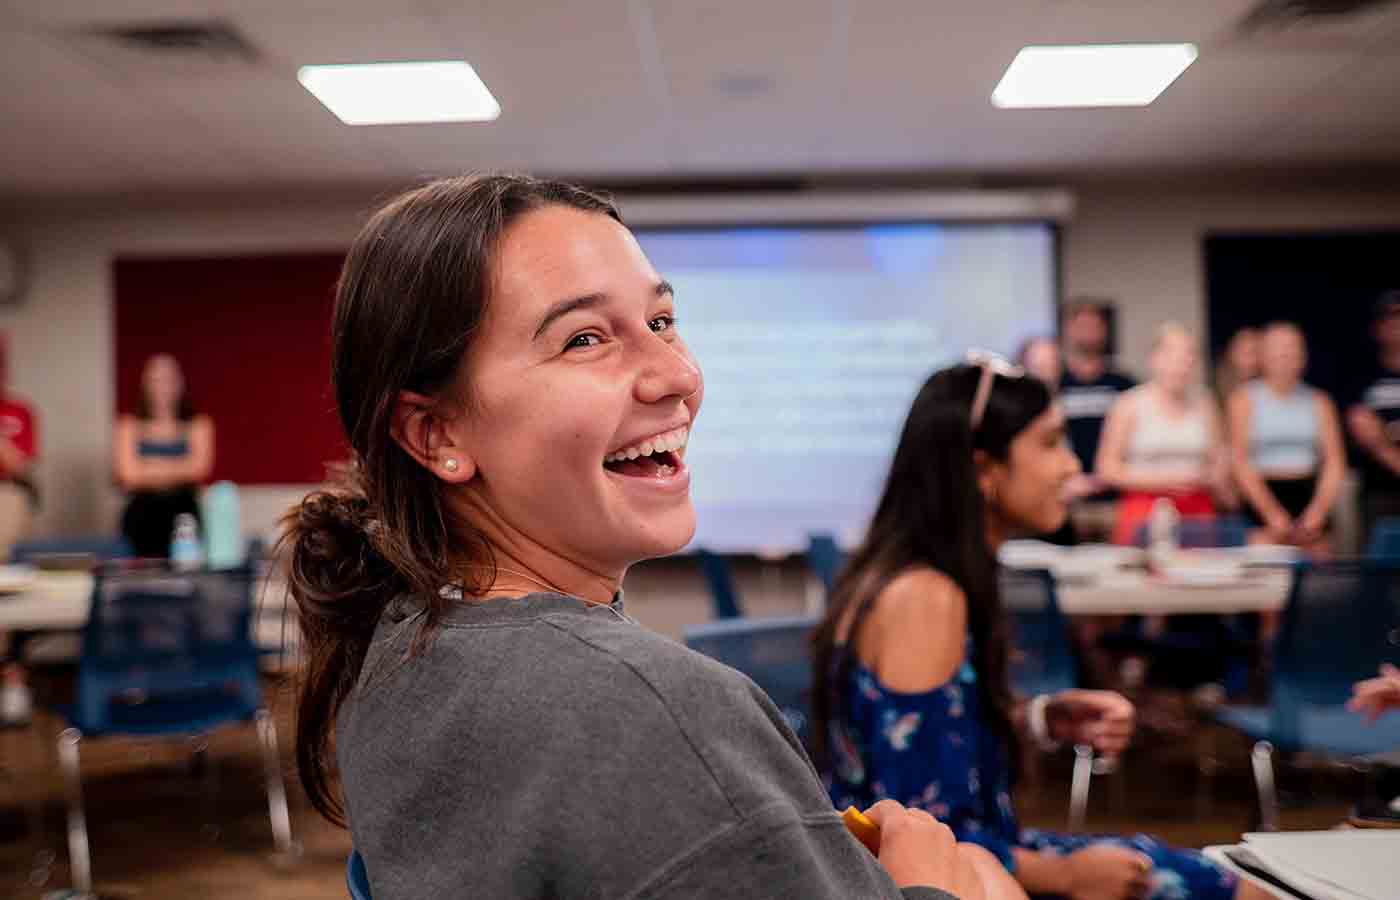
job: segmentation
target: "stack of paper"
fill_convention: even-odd
[[[1276,887],[1275,881],[1303,900],[1397,900],[1400,896],[1400,830],[1341,830],[1321,832],[1257,833],[1245,835],[1243,845],[1211,848],[1207,855],[1232,869],[1252,876],[1267,886]]]

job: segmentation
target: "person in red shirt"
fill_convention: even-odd
[[[5,336],[0,333],[0,563],[8,561],[12,545],[27,534],[33,514],[35,492],[30,477],[37,450],[36,418],[27,404],[7,391],[7,360]],[[6,662],[0,669],[0,724],[25,721],[29,718],[31,702],[23,671],[16,662]],[[0,632],[0,652],[8,645],[7,636]]]
[[[33,512],[34,490],[30,476],[37,452],[37,430],[35,416],[28,404],[7,391],[7,355],[4,335],[0,333],[0,563],[8,559],[11,546],[27,533]]]

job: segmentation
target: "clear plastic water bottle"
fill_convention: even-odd
[[[203,564],[203,550],[200,539],[197,520],[193,514],[182,513],[176,516],[172,533],[169,556],[172,567],[178,570],[191,570],[200,568]]]
[[[1161,497],[1154,502],[1148,522],[1148,558],[1150,566],[1157,571],[1163,571],[1171,565],[1179,549],[1179,537],[1180,515],[1174,503],[1169,498]]]

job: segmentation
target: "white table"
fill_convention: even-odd
[[[1291,572],[1277,569],[1249,570],[1245,576],[1228,584],[1205,586],[1186,586],[1169,583],[1140,571],[1114,571],[1093,579],[1070,579],[1057,581],[1058,598],[1062,611],[1069,615],[1137,615],[1224,614],[1283,611],[1291,585]]]
[[[91,574],[82,572],[38,572],[32,586],[17,593],[0,594],[0,631],[66,631],[79,630],[85,625],[89,613],[94,579]]]

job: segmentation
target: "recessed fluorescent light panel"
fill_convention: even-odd
[[[1197,48],[1192,43],[1156,44],[1026,46],[1019,51],[992,94],[992,104],[1002,108],[1108,107],[1144,106],[1152,103],[1197,57]]]
[[[355,125],[492,121],[500,115],[501,107],[471,66],[463,60],[303,66],[297,73],[299,82],[345,124]]]

